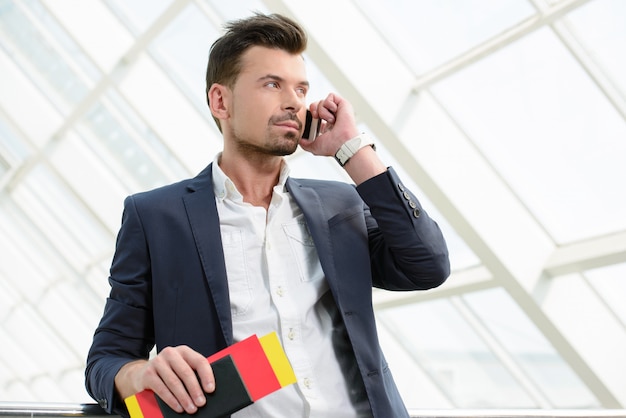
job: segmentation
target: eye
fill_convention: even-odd
[[[296,90],[296,91],[299,95],[306,96],[307,92],[308,92],[307,88],[303,87],[298,87]]]
[[[275,81],[271,81],[267,83],[266,82],[266,86],[272,88],[279,88],[279,84]]]

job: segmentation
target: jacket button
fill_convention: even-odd
[[[410,200],[411,198],[408,192],[405,191],[403,194],[403,196],[406,200]]]
[[[405,191],[405,186],[404,188],[403,184],[399,183],[398,184],[397,186],[400,191],[403,192]]]
[[[418,218],[421,214],[420,210],[417,207],[413,212],[413,216],[416,218]]]
[[[411,201],[409,201],[408,204],[412,209],[414,209],[418,206],[417,205],[415,202]]]

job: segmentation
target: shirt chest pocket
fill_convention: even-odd
[[[303,217],[300,217],[293,222],[283,224],[283,230],[287,238],[293,260],[296,265],[301,281],[306,282],[318,280],[322,279],[324,276],[320,265],[319,258],[313,239],[306,224]]]

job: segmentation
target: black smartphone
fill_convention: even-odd
[[[320,120],[316,118],[313,118],[311,112],[307,109],[306,115],[305,126],[302,138],[308,140],[313,140],[319,135],[321,126]]]

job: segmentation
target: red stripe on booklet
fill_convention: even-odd
[[[251,398],[255,401],[281,388],[282,387],[277,377],[257,336],[253,335],[216,353],[207,359],[210,363],[226,355],[231,355],[247,388]]]
[[[143,391],[134,395],[138,403],[145,418],[162,418],[163,414],[159,406],[154,392],[150,391]]]

